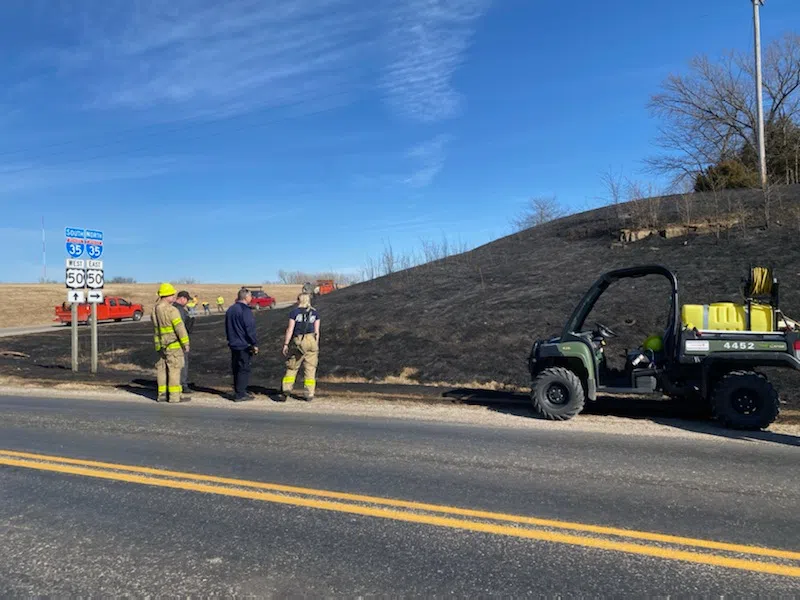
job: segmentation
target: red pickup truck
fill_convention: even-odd
[[[131,319],[135,321],[141,320],[144,310],[142,304],[134,304],[121,297],[110,296],[105,298],[103,302],[97,304],[97,316],[98,322],[103,321],[121,321],[124,319]],[[55,307],[55,317],[54,321],[59,321],[67,325],[71,324],[72,317],[71,308],[67,302]],[[86,303],[78,305],[78,323],[89,323],[91,312],[90,304]]]
[[[257,310],[264,309],[272,309],[276,303],[275,298],[270,296],[259,287],[250,287],[252,299],[249,305]]]

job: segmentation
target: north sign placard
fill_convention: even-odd
[[[86,269],[86,286],[90,289],[102,289],[104,286],[104,274],[103,270],[95,269]]]
[[[103,232],[96,230],[89,230],[88,228],[85,232],[86,250],[87,255],[92,259],[99,259],[103,253]]]
[[[86,273],[83,269],[67,268],[65,275],[65,284],[68,289],[83,289],[86,284]]]

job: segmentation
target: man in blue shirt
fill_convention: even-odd
[[[255,318],[249,305],[252,296],[249,290],[242,288],[237,295],[237,300],[226,312],[225,323],[226,335],[231,354],[231,360],[234,383],[234,402],[253,400],[254,396],[247,391],[251,369],[251,362],[252,356],[258,353],[258,345]]]

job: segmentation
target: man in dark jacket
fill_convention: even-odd
[[[255,399],[253,395],[247,392],[251,368],[251,357],[258,353],[258,347],[255,318],[249,305],[252,296],[249,290],[242,288],[237,295],[237,300],[226,312],[225,325],[227,341],[230,349],[234,384],[234,401],[238,402]]]
[[[182,290],[177,295],[176,299],[172,304],[177,308],[188,334],[191,335],[195,319],[194,317],[189,316],[186,306],[191,297],[188,291]],[[184,359],[184,365],[181,371],[181,384],[185,392],[190,389],[188,380],[189,360],[189,354],[185,352]],[[184,392],[184,397],[188,397]]]

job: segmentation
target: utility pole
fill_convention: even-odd
[[[43,270],[42,275],[42,283],[47,283],[46,253],[46,236],[45,231],[44,216],[42,216],[42,266]]]
[[[757,113],[757,138],[759,158],[760,174],[762,189],[767,190],[767,175],[765,149],[765,133],[764,120],[763,97],[760,21],[760,7],[763,6],[765,0],[752,0],[753,8],[756,81]]]

